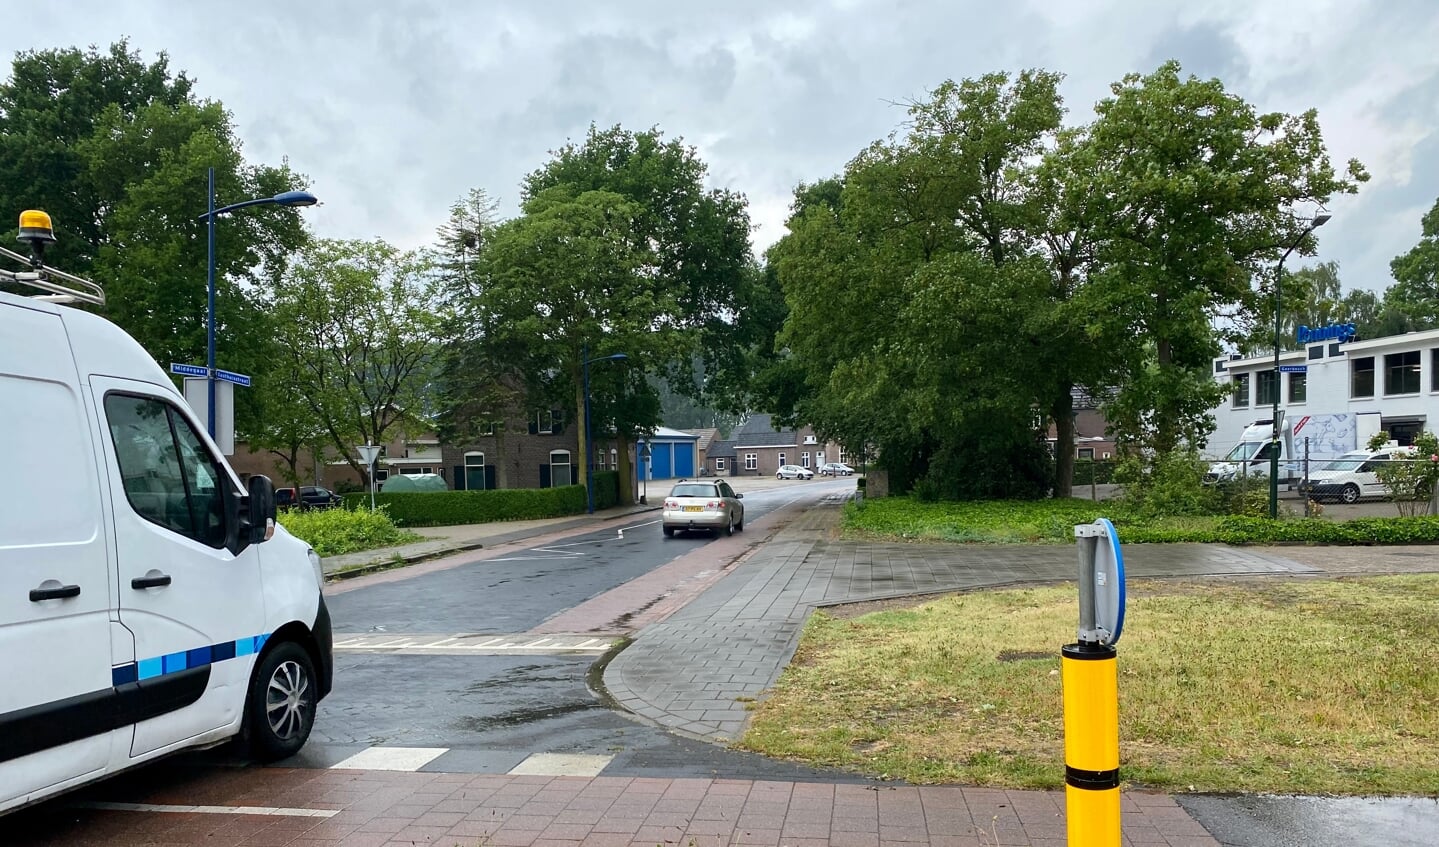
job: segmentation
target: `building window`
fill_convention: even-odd
[[[403,475],[411,475],[428,474],[433,473],[433,469],[431,467],[423,466],[413,466],[411,467],[403,467],[399,469],[399,473]]]
[[[485,454],[481,452],[467,452],[464,457],[464,490],[483,490],[485,486]]]
[[[807,445],[817,444],[817,437],[813,435],[808,435],[803,438],[803,443]]]
[[[823,466],[825,463],[825,454],[822,452],[816,452],[815,459],[817,466]]]
[[[745,470],[757,470],[757,454],[753,453],[747,453],[745,456]]]
[[[609,452],[610,460],[609,469],[612,471],[617,471],[619,467],[618,462],[618,455],[617,448],[611,448]]]
[[[1094,460],[1094,448],[1078,448],[1078,458],[1084,460]]]
[[[529,422],[529,434],[561,434],[564,429],[564,421],[563,410],[542,410],[537,412]]]
[[[810,468],[810,453],[807,451],[801,453],[801,466],[805,468]]]
[[[1234,408],[1247,408],[1250,404],[1249,388],[1250,380],[1250,373],[1237,373],[1233,375],[1233,404]]]
[[[389,473],[387,469],[383,468],[376,468],[374,472],[374,481],[377,483],[381,483],[387,480]]]
[[[1288,374],[1288,402],[1294,404],[1304,403],[1307,398],[1307,373],[1296,372]]]
[[[1375,364],[1373,356],[1351,360],[1351,398],[1369,398],[1374,396],[1374,368]]]
[[[480,423],[478,433],[481,436],[495,436],[499,423],[495,421],[489,421]]]
[[[837,459],[836,461],[841,464],[846,464],[845,454],[846,456],[844,449],[839,449]]]
[[[550,452],[551,479],[551,487],[567,486],[572,484],[572,471],[569,451],[563,450],[558,450]]]
[[[1325,349],[1323,345],[1320,345],[1308,348],[1308,360],[1316,360],[1324,358],[1324,351]]]
[[[1384,356],[1385,368],[1385,395],[1416,393],[1420,391],[1420,365],[1421,355],[1418,350],[1392,354]]]
[[[726,459],[723,457],[715,457],[715,466],[717,471],[722,471],[726,470]]]
[[[1341,351],[1340,350],[1340,343],[1333,343],[1328,346],[1328,355],[1332,357],[1339,356]]]
[[[786,464],[786,453],[780,452],[777,457],[778,459],[778,465],[782,466]]]
[[[1260,406],[1272,406],[1278,399],[1277,383],[1277,375],[1274,371],[1270,370],[1257,372],[1255,403]]]
[[[1439,391],[1439,348],[1431,349],[1431,390]]]

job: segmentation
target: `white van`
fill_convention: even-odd
[[[274,489],[268,479],[254,476],[244,488],[166,374],[136,341],[102,317],[47,301],[104,303],[98,286],[41,265],[49,217],[27,212],[21,220],[36,255],[29,259],[0,247],[0,254],[29,266],[27,272],[0,271],[0,281],[48,291],[39,299],[0,291],[0,447],[6,459],[0,481],[0,813],[176,751],[241,738],[256,757],[268,761],[298,752],[310,734],[318,702],[332,687],[331,630],[317,554],[275,523]]]

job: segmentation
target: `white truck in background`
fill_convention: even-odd
[[[1280,482],[1286,486],[1295,485],[1305,476],[1304,458],[1308,457],[1310,469],[1367,445],[1371,437],[1380,431],[1380,412],[1347,413],[1300,414],[1286,420],[1282,415],[1278,442]],[[1207,483],[1223,483],[1246,477],[1268,477],[1274,450],[1273,418],[1254,421],[1245,428],[1238,443],[1220,460],[1212,463],[1205,477]]]

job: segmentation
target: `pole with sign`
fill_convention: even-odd
[[[379,455],[380,447],[376,445],[366,444],[357,447],[360,457],[366,464],[369,483],[371,512],[375,510],[375,475],[374,468],[375,462]]]
[[[1118,847],[1121,843],[1119,780],[1117,661],[1115,646],[1123,630],[1125,606],[1125,579],[1122,553],[1116,531],[1110,521],[1101,517],[1093,524],[1074,526],[1079,552],[1079,622],[1077,643],[1063,646],[1061,657],[1066,778],[1067,835],[1069,847]]]

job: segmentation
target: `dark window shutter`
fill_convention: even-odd
[[[466,490],[466,479],[463,465],[453,466],[454,490]]]
[[[528,428],[529,434],[533,435],[538,434],[538,413],[532,415],[528,422]]]
[[[551,434],[562,434],[564,430],[564,414],[562,409],[551,410]]]
[[[549,464],[543,464],[539,466],[540,488],[547,488],[551,487],[551,469]]]
[[[496,470],[494,465],[488,464],[484,466],[484,484],[486,490],[492,490],[496,489]]]

